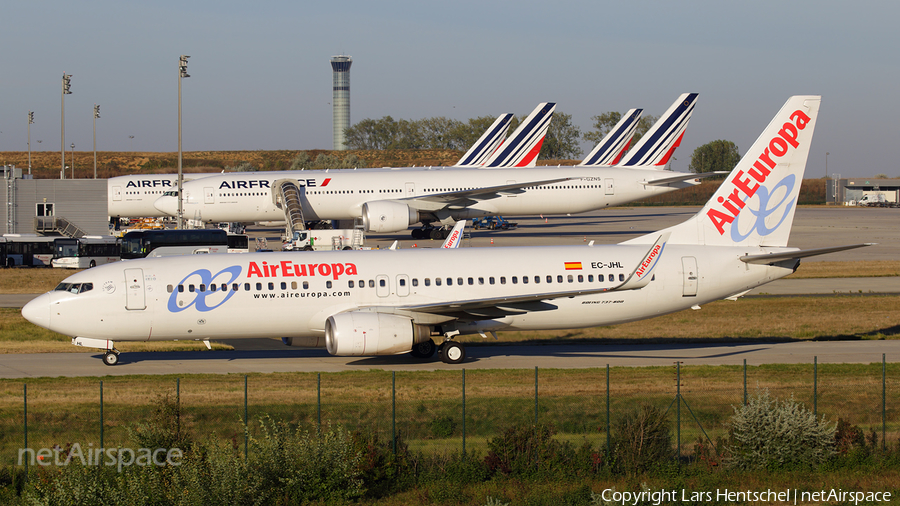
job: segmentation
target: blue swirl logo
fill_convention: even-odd
[[[203,285],[204,290],[200,290],[180,292],[176,286],[169,298],[167,307],[170,312],[177,313],[188,309],[194,305],[198,311],[208,312],[222,305],[236,293],[234,290],[222,290],[214,291],[210,290],[210,285],[217,281],[223,285],[228,285],[235,281],[242,271],[240,266],[235,265],[224,269],[213,275],[208,269],[199,269],[187,275],[177,286],[183,286],[187,284]],[[185,300],[179,301],[179,295],[189,296],[193,294],[194,298],[190,303],[185,304]],[[219,278],[228,274],[232,275],[227,280]],[[212,298],[212,302],[207,301]],[[216,302],[218,298],[222,299]]]
[[[758,188],[754,196],[758,197],[759,209],[753,209],[748,205],[736,216],[731,227],[731,236],[733,241],[737,243],[742,242],[755,232],[760,236],[768,236],[780,227],[790,213],[795,204],[796,197],[792,197],[794,187],[796,183],[796,176],[792,173],[772,187],[771,192],[763,185]],[[740,216],[749,213],[756,217],[756,221],[749,229],[746,234],[741,234],[738,224]],[[771,228],[766,225],[767,218],[781,208],[784,207],[780,220]],[[781,187],[785,188],[781,200],[768,207],[773,195],[778,194]]]

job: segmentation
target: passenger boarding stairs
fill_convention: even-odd
[[[362,248],[364,237],[364,231],[360,228],[354,228],[348,245],[341,236],[332,237],[332,250],[342,250],[348,247],[355,250]]]
[[[87,232],[65,218],[56,216],[36,216],[34,219],[34,232],[45,235],[49,233],[58,233],[64,236],[74,238],[80,238],[86,236]]]
[[[281,207],[284,211],[286,226],[286,237],[293,237],[295,231],[301,231],[306,229],[302,209],[301,191],[295,181],[290,179],[283,179],[273,182],[276,190],[273,194],[276,206]]]

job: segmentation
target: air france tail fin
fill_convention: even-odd
[[[673,232],[669,243],[731,246],[736,245],[775,247],[787,247],[796,206],[821,101],[821,96],[794,96],[789,99],[699,213],[687,221],[668,229]],[[642,244],[652,241],[658,233],[630,240],[625,243]]]
[[[541,103],[518,127],[504,144],[491,157],[484,165],[487,168],[534,167],[545,136],[549,127],[556,104],[552,103]]]
[[[444,242],[442,243],[441,248],[446,249],[451,249],[458,248],[463,237],[463,233],[466,223],[464,219],[456,222],[455,226],[452,229]]]
[[[454,166],[480,166],[492,155],[503,142],[513,115],[512,113],[505,113],[497,118],[494,122]]]
[[[667,164],[675,150],[679,146],[692,114],[698,97],[698,93],[686,93],[681,95],[645,135],[643,135],[637,145],[626,155],[624,161],[617,166],[636,168],[650,168],[663,167]]]
[[[617,164],[629,147],[640,120],[642,109],[631,109],[622,116],[620,120],[585,158],[580,165],[585,166],[604,166]]]

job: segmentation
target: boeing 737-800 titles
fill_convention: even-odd
[[[184,339],[208,340],[241,337],[282,338],[293,345],[325,347],[330,354],[346,356],[398,354],[431,355],[437,346],[443,362],[460,363],[466,352],[454,336],[509,331],[564,329],[609,325],[652,317],[735,296],[795,271],[801,258],[860,246],[835,247],[805,251],[787,247],[801,182],[820,105],[819,96],[795,96],[789,99],[703,209],[684,223],[616,245],[500,248],[425,249],[220,255],[142,259],[99,266],[68,277],[55,290],[30,301],[21,312],[30,322],[73,337],[73,344],[104,349],[107,365],[119,362],[113,342]]]
[[[388,233],[403,231],[413,224],[422,222],[427,232],[435,221],[447,229],[457,220],[496,215],[574,214],[621,204],[693,185],[697,179],[709,174],[688,174],[654,169],[666,163],[680,142],[693,110],[698,94],[683,94],[617,166],[522,167],[503,169],[494,167],[492,160],[508,158],[506,148],[502,146],[483,168],[451,167],[425,167],[413,169],[373,169],[242,174],[225,174],[193,181],[184,185],[184,208],[186,217],[207,222],[272,222],[286,219],[284,205],[279,193],[282,184],[291,184],[300,189],[300,208],[305,221],[362,219],[367,232]],[[175,215],[178,197],[166,194],[158,199],[156,205],[161,211]],[[611,134],[630,140],[630,135],[614,130]],[[421,231],[417,230],[412,237],[421,238]]]

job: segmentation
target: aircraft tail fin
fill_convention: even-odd
[[[669,161],[675,150],[679,145],[689,122],[698,97],[698,93],[685,93],[680,96],[641,139],[618,166],[637,168],[651,168],[664,167]]]
[[[508,130],[513,114],[511,113],[505,113],[498,117],[495,121],[471,147],[459,161],[453,166],[480,166],[492,155],[502,143]]]
[[[485,162],[484,167],[489,168],[534,167],[535,163],[550,124],[556,104],[548,102],[539,104],[534,110],[518,127],[504,144]]]
[[[794,96],[788,100],[707,203],[698,214],[685,222],[666,229],[672,232],[670,243],[731,246],[736,245],[775,247],[787,246],[800,189],[821,101],[821,96]],[[658,232],[630,240],[625,243],[644,244],[653,241]]]
[[[640,120],[642,109],[631,109],[623,115],[619,121],[604,137],[579,165],[585,166],[604,166],[617,164],[629,147]]]

